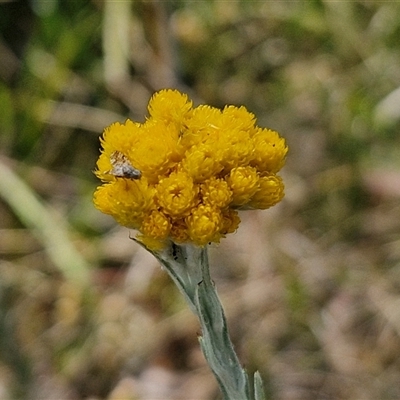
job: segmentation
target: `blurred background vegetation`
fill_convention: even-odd
[[[0,399],[184,399],[203,400],[220,398],[214,379],[198,349],[198,324],[158,263],[129,239],[129,232],[95,210],[90,199],[98,182],[92,173],[99,153],[99,136],[106,125],[129,118],[143,122],[149,97],[159,88],[176,87],[199,102],[221,107],[227,104],[244,105],[258,116],[258,123],[281,132],[291,149],[283,173],[287,193],[283,202],[269,211],[243,212],[240,230],[211,249],[212,273],[223,301],[235,345],[248,371],[261,370],[271,399],[400,399],[400,3],[387,1],[218,1],[121,1],[1,0],[0,11]]]

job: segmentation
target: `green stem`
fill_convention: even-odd
[[[185,297],[191,309],[198,317],[201,325],[202,335],[199,340],[204,355],[217,380],[225,400],[265,400],[260,374],[256,373],[254,379],[254,396],[251,394],[248,375],[241,366],[229,336],[225,315],[210,275],[207,249],[191,245],[177,245],[172,243],[168,248],[160,252],[151,251],[164,267]]]
[[[198,285],[198,289],[196,293],[196,306],[202,330],[203,336],[199,338],[201,347],[208,363],[218,381],[220,387],[225,399],[250,399],[249,385],[247,373],[241,366],[229,336],[225,315],[214,285],[210,277],[207,253],[207,248],[202,251],[201,266],[203,280]]]

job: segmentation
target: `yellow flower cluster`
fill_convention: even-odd
[[[255,116],[243,107],[226,106],[223,110],[204,105],[194,107],[187,96],[175,90],[161,90],[152,97],[148,106],[150,116],[143,124],[128,120],[123,124],[115,123],[105,129],[101,142],[102,152],[97,162],[96,175],[104,182],[94,193],[94,203],[99,210],[114,217],[121,225],[140,230],[138,239],[151,249],[162,249],[169,240],[179,243],[191,242],[201,247],[210,242],[217,242],[227,234],[235,231],[240,223],[237,209],[265,209],[274,205],[284,197],[283,179],[276,175],[285,162],[287,147],[284,140],[275,131],[256,126]]]

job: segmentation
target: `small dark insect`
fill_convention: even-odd
[[[118,178],[136,179],[140,179],[141,175],[141,171],[137,169],[133,166],[129,160],[122,152],[118,151],[114,151],[110,157],[110,161],[113,168],[106,173],[110,174]]]

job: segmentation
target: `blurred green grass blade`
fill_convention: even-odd
[[[30,228],[42,243],[48,255],[57,268],[61,271],[66,278],[84,287],[89,284],[89,265],[78,252],[68,237],[67,228],[67,222],[59,216],[54,215],[49,208],[45,206],[26,183],[13,171],[0,160],[0,195],[11,208],[23,224]]]

